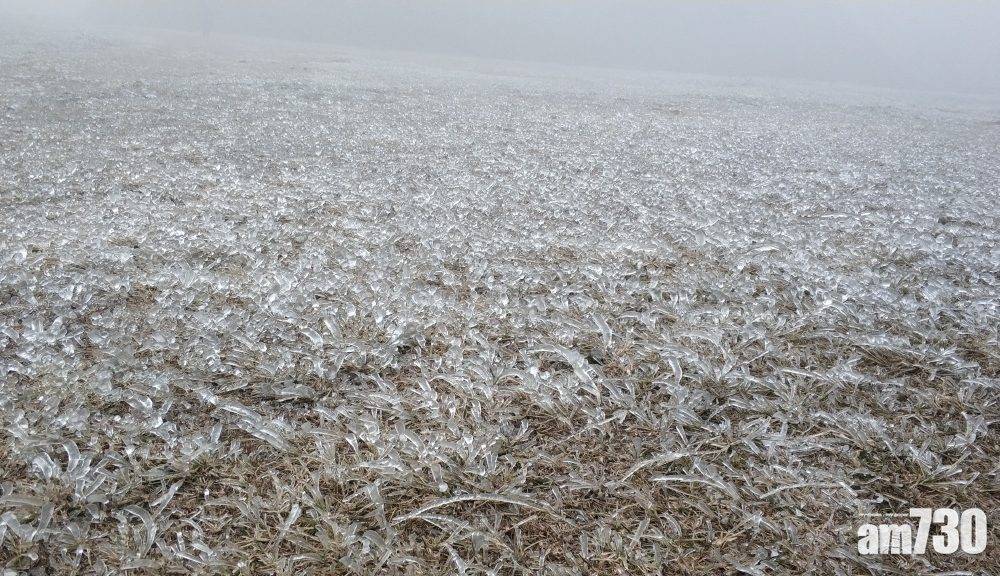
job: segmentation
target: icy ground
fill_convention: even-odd
[[[989,574],[998,568],[1000,241],[1000,104],[963,97],[902,94],[837,86],[713,79],[370,53],[310,45],[132,32],[26,30],[0,23],[0,566],[33,574],[104,573],[134,567],[139,573],[336,574],[865,574],[878,566],[904,574],[951,570]],[[990,515],[990,547],[980,556],[858,557],[855,531],[869,512],[900,512],[912,506],[983,507]]]

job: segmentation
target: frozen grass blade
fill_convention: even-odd
[[[438,508],[464,502],[490,502],[501,503],[552,513],[552,508],[546,504],[520,495],[502,494],[477,494],[463,495],[439,499],[413,511],[394,518],[392,524],[397,525],[403,522],[417,518],[425,513]]]

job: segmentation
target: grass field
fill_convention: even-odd
[[[845,86],[713,78],[371,53],[314,45],[109,30],[81,32],[0,24],[0,562],[13,574],[168,573],[279,574],[748,574],[993,573],[997,569],[1000,390],[1000,103],[955,96],[885,92]],[[859,557],[856,530],[872,513],[905,512],[912,506],[982,508],[990,515],[990,546],[981,556]]]

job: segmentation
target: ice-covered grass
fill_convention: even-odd
[[[25,31],[6,25],[0,37],[0,566],[52,574],[116,572],[278,574],[771,574],[966,571],[985,574],[997,568],[1000,210],[1000,107],[988,102],[813,86],[376,55],[320,47],[116,32]],[[859,557],[854,532],[867,513],[905,511],[911,506],[981,507],[991,515],[990,548],[979,556]]]

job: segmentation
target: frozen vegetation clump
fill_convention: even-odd
[[[1000,109],[996,103],[838,88],[381,56],[305,45],[266,45],[181,37],[15,31],[0,26],[0,564],[13,574],[197,573],[202,574],[749,574],[992,573],[997,567],[1000,271]],[[990,514],[990,546],[983,555],[858,556],[856,530],[870,512],[905,512],[910,506],[982,508]]]

